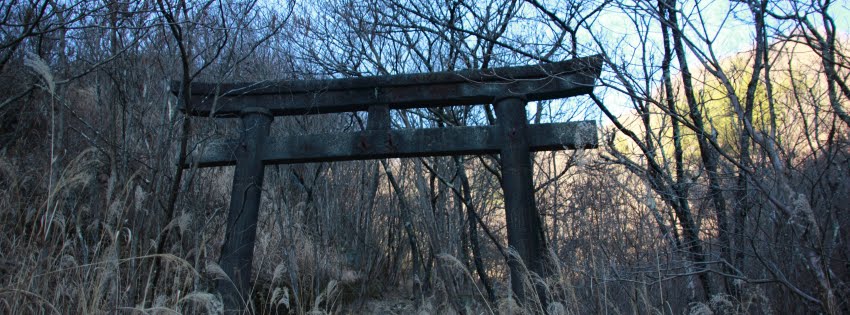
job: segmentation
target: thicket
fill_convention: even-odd
[[[246,1],[3,1],[0,12],[0,313],[214,313],[222,307],[212,284],[224,274],[218,264],[233,168],[183,169],[176,167],[209,139],[237,137],[238,121],[186,117],[176,110],[183,100],[170,92],[171,83],[220,82],[335,78],[533,64],[601,53],[606,67],[594,94],[573,100],[529,104],[530,124],[595,118],[602,127],[600,149],[534,154],[535,190],[551,259],[551,274],[527,280],[545,283],[549,305],[519,304],[511,298],[498,156],[472,156],[267,166],[254,270],[253,313],[527,313],[576,314],[601,313],[681,314],[776,313],[850,313],[850,239],[848,235],[850,192],[850,92],[846,34],[839,32],[847,19],[847,6],[829,1],[737,1],[733,2],[621,1],[523,1],[325,0],[313,3],[277,3]],[[492,110],[486,105],[393,111],[393,128],[493,124]],[[273,124],[272,136],[361,130],[365,113],[278,118]],[[735,41],[745,41],[741,52],[729,53]]]

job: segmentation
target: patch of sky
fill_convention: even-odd
[[[588,27],[595,39],[589,49],[603,50],[628,73],[640,80],[652,77],[654,82],[659,82],[661,71],[647,71],[647,63],[657,68],[662,59],[662,37],[659,22],[653,16],[657,3],[653,1],[621,1],[602,12]],[[689,0],[679,2],[679,24],[684,30],[684,34],[693,44],[693,48],[685,50],[689,68],[696,69],[703,67],[699,58],[715,58],[719,61],[754,48],[754,37],[753,18],[748,6],[741,2],[718,0],[699,1]],[[632,101],[626,92],[613,87],[597,88],[596,92],[615,115],[626,115],[633,111]],[[850,29],[850,6],[845,2],[840,5],[834,5],[829,9],[837,28],[846,37],[846,30]],[[766,22],[777,30],[783,31],[792,27],[788,21],[770,20]],[[617,79],[609,72],[605,72],[601,79],[616,85]],[[777,10],[787,10],[788,3],[781,2],[773,4]],[[673,59],[673,76],[679,75],[676,70],[678,63]],[[650,88],[657,91],[658,87],[650,84]],[[821,22],[813,19],[814,24]],[[650,90],[642,93],[654,93]]]

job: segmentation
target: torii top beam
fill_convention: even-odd
[[[365,111],[372,105],[387,105],[392,109],[487,104],[499,97],[518,96],[530,101],[563,98],[590,93],[601,71],[602,57],[595,55],[561,62],[528,66],[508,67],[479,70],[395,75],[323,80],[277,81],[219,84],[193,83],[191,89],[191,105],[180,109],[190,115],[224,117],[238,115],[241,109],[248,107],[260,107],[268,109],[275,116]],[[175,93],[179,93],[179,84],[173,87]]]

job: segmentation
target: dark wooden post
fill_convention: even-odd
[[[251,271],[254,246],[256,235],[258,212],[260,204],[264,172],[264,165],[262,160],[263,146],[269,133],[270,125],[273,117],[267,108],[251,107],[241,111],[243,130],[240,142],[235,150],[236,164],[234,175],[232,194],[227,221],[225,241],[223,246],[219,263],[230,279],[219,279],[217,285],[222,296],[226,312],[244,312],[247,308],[251,286]]]
[[[374,105],[368,107],[367,125],[366,129],[371,130],[387,130],[391,129],[391,125],[389,109],[388,105]]]
[[[496,98],[494,105],[501,137],[503,142],[500,151],[502,179],[501,183],[504,196],[508,241],[510,247],[516,250],[523,262],[513,258],[509,259],[512,288],[520,304],[526,301],[525,293],[533,288],[526,288],[524,284],[529,274],[524,271],[527,269],[543,277],[544,267],[545,241],[543,237],[541,222],[537,211],[534,193],[531,162],[528,137],[528,128],[525,108],[526,100],[518,97],[510,97]],[[537,292],[542,302],[545,306],[545,294],[538,288]],[[519,264],[525,263],[525,269]]]

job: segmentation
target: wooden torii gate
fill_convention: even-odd
[[[191,87],[191,103],[181,109],[186,115],[241,118],[243,130],[239,140],[218,141],[207,145],[203,153],[194,155],[186,166],[206,167],[236,165],[227,222],[225,242],[221,250],[220,265],[232,281],[218,280],[226,310],[245,309],[244,298],[251,288],[251,269],[265,165],[275,164],[454,155],[500,154],[508,243],[516,251],[529,270],[542,274],[544,268],[545,252],[541,223],[535,203],[530,152],[597,147],[596,123],[590,121],[544,124],[528,124],[525,109],[526,102],[562,98],[591,93],[596,79],[600,75],[602,60],[598,55],[555,63],[466,71],[379,76],[344,79],[222,84],[194,83]],[[390,109],[418,108],[478,104],[494,104],[497,125],[485,126],[394,130],[390,128]],[[308,135],[269,139],[269,128],[274,116],[334,113],[368,111],[367,129],[360,132]],[[509,259],[513,290],[521,301],[524,290],[520,261]]]

